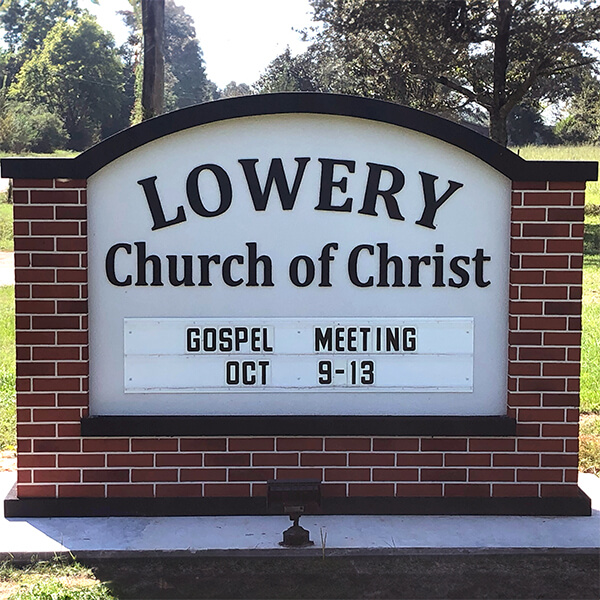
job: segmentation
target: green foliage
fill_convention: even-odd
[[[4,31],[4,39],[11,50],[20,50],[24,49],[33,50],[39,47],[49,32],[58,21],[75,18],[80,12],[77,0],[9,0],[0,16],[0,23]]]
[[[570,100],[568,108],[569,115],[558,123],[555,128],[556,135],[562,143],[573,144],[600,144],[600,81],[594,77],[590,77],[585,80],[582,90]]]
[[[0,27],[3,31],[4,40],[8,47],[9,51],[6,56],[6,68],[4,72],[7,78],[6,85],[11,84],[16,74],[30,56],[32,51],[37,50],[47,35],[57,22],[73,19],[81,12],[78,7],[77,0],[6,0],[3,6],[4,10],[0,14]]]
[[[35,105],[29,102],[8,101],[0,105],[0,151],[22,154],[26,152],[35,152],[48,153],[67,144],[68,136],[61,118],[43,105]]]
[[[84,14],[72,23],[62,21],[57,23],[48,34],[40,47],[33,51],[30,58],[23,65],[9,91],[9,97],[47,106],[52,110],[61,115],[70,138],[71,147],[80,151],[100,139],[103,124],[107,124],[118,117],[123,96],[123,79],[122,66],[111,35],[103,31],[91,15]]]
[[[314,44],[305,53],[293,57],[289,48],[271,62],[254,86],[257,93],[294,92],[300,91],[321,92],[333,92],[353,94],[358,93],[354,86],[365,81],[365,77],[346,82],[351,86],[346,88],[343,81],[337,75],[345,72],[339,58],[328,52],[324,45]],[[366,89],[358,95],[372,96]]]
[[[239,84],[234,81],[232,81],[226,85],[221,92],[220,95],[223,98],[237,97],[241,96],[252,95],[253,92],[250,86],[244,83]]]
[[[510,144],[519,146],[531,144],[538,145],[555,143],[555,137],[552,128],[545,124],[541,115],[542,109],[539,103],[528,103],[524,102],[516,107],[510,114],[507,124],[509,140]]]
[[[185,11],[183,7],[176,5],[173,0],[165,0],[165,94],[168,101],[166,108],[172,110],[213,99],[216,89],[206,76],[202,52],[197,38],[193,20]]]

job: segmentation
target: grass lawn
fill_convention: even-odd
[[[582,327],[583,331],[582,340],[581,397],[581,411],[591,413],[600,413],[600,255],[585,256],[583,278],[583,296]]]
[[[16,420],[15,397],[15,351],[14,340],[15,336],[14,329],[14,286],[1,286],[0,291],[0,450],[11,450],[16,449]]]
[[[114,598],[106,586],[98,581],[91,570],[77,563],[57,559],[52,561],[41,561],[18,567],[11,562],[0,563],[0,598],[5,598],[9,600],[113,600]]]
[[[13,208],[11,204],[3,203],[0,197],[0,251],[13,251]]]

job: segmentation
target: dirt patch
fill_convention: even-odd
[[[11,450],[4,451],[0,451],[0,472],[16,471],[17,467],[17,463],[16,452]]]
[[[9,285],[14,285],[15,281],[14,268],[14,252],[0,251],[0,286]]]
[[[553,598],[586,600],[599,598],[599,559],[597,554],[520,553],[495,555],[462,553],[458,550],[456,554],[375,556],[278,557],[262,558],[215,557],[134,559],[112,559],[86,562],[119,600],[139,598],[231,598],[261,598],[296,599],[305,598],[450,599],[498,599]]]

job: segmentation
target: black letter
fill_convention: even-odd
[[[162,206],[157,191],[155,182],[158,177],[154,176],[136,182],[143,187],[147,201],[153,220],[153,224],[152,231],[156,230],[186,221],[185,212],[183,206],[178,206],[176,217],[168,221],[166,220]]]
[[[327,327],[324,331],[319,327],[315,327],[315,352],[319,352],[321,348],[326,351],[332,351],[332,327]]]
[[[404,187],[405,180],[404,173],[395,167],[372,163],[367,163],[369,170],[367,183],[365,191],[363,206],[358,212],[365,215],[377,216],[375,209],[376,200],[380,196],[383,198],[390,218],[403,221],[405,219],[400,212],[397,202],[394,196],[397,193]],[[392,176],[392,183],[389,189],[385,190],[379,190],[382,171],[388,171]]]
[[[334,259],[331,253],[332,250],[338,250],[338,244],[333,242],[325,245],[322,250],[321,254],[318,260],[321,264],[321,279],[318,287],[331,287],[332,285],[330,279],[330,264]]]
[[[403,339],[403,350],[406,351],[411,351],[411,352],[416,350],[416,340],[417,342],[416,333],[416,329],[413,327],[406,327],[402,329]]]
[[[289,273],[290,278],[293,284],[298,287],[305,287],[311,284],[314,279],[315,271],[315,266],[311,258],[303,255],[300,255],[293,258],[290,264]],[[306,272],[304,281],[301,282],[299,278],[299,265],[301,261],[304,262]]]
[[[394,255],[389,258],[388,251],[388,243],[378,243],[377,245],[379,249],[379,279],[377,287],[389,287],[388,278],[388,272],[390,264],[392,264],[394,268],[394,280],[393,287],[404,287],[403,278],[403,263],[401,257]]]
[[[244,258],[240,255],[231,255],[224,260],[222,269],[223,279],[226,284],[231,287],[235,287],[240,285],[244,282],[242,278],[234,280],[231,275],[231,263],[234,261],[240,265],[244,265]]]
[[[469,274],[467,270],[462,267],[457,263],[462,262],[466,264],[470,263],[469,257],[465,256],[456,256],[450,260],[450,267],[453,273],[457,275],[462,279],[458,282],[453,278],[449,278],[449,286],[457,288],[461,288],[467,285],[469,281]]]
[[[435,280],[432,287],[445,287],[445,284],[443,280],[443,274],[444,270],[443,263],[443,256],[433,256],[433,260],[435,265]],[[436,244],[435,251],[441,253],[444,251],[444,244]]]
[[[345,177],[338,181],[333,181],[333,174],[335,165],[341,165],[346,167],[350,173],[354,173],[355,169],[355,161],[327,159],[318,159],[322,163],[319,203],[314,209],[317,210],[351,212],[353,198],[347,198],[343,205],[339,206],[332,205],[332,191],[334,187],[339,189],[345,194],[347,187],[347,178]]]
[[[232,188],[230,180],[226,172],[222,167],[212,164],[206,164],[195,168],[189,174],[186,185],[188,201],[191,207],[198,215],[206,217],[212,217],[217,216],[223,213],[230,207],[232,200]],[[212,211],[207,210],[202,202],[200,195],[198,183],[199,174],[205,170],[210,170],[215,176],[219,185],[220,195],[220,203],[217,209]]]
[[[439,177],[419,171],[422,181],[422,185],[423,189],[425,206],[421,218],[415,223],[431,229],[437,228],[433,223],[436,213],[443,203],[447,201],[454,192],[463,187],[463,184],[453,181],[449,181],[449,186],[445,193],[437,200],[435,196],[435,182]]]
[[[198,352],[200,349],[200,328],[187,328],[187,352]]]
[[[263,282],[260,286],[267,287],[273,287],[272,272],[272,262],[270,257],[265,255],[257,256],[257,242],[248,242],[246,245],[249,251],[248,262],[248,282],[245,286],[258,286],[257,277],[257,265],[259,262],[263,264],[264,272]]]
[[[183,278],[179,279],[177,276],[177,256],[173,255],[167,255],[166,257],[168,262],[169,274],[169,281],[172,286],[179,286],[183,284],[186,286],[193,286],[194,284],[192,277],[192,255],[183,255],[181,258],[183,259],[184,267]]]
[[[152,266],[152,281],[151,286],[163,286],[161,278],[161,265],[160,258],[155,255],[146,256],[146,242],[136,242],[134,244],[137,248],[137,280],[135,284],[137,286],[147,286],[148,284],[146,280],[146,266],[149,261]]]
[[[486,262],[491,261],[491,257],[483,255],[484,250],[480,248],[476,250],[476,254],[473,258],[475,265],[475,275],[476,285],[479,287],[487,287],[492,282],[483,280],[483,263]]]
[[[292,210],[294,206],[306,166],[311,158],[294,158],[298,165],[291,192],[287,180],[283,167],[281,158],[274,158],[271,162],[265,185],[262,191],[260,185],[256,171],[256,164],[259,159],[241,159],[237,161],[242,165],[254,206],[256,211],[264,211],[274,183],[278,191],[283,210]]]
[[[431,263],[431,256],[424,256],[420,257],[416,256],[408,256],[409,260],[411,264],[411,275],[410,282],[407,287],[421,287],[419,269],[421,263],[428,265]]]
[[[366,282],[362,282],[358,277],[358,256],[362,250],[366,250],[370,255],[374,255],[374,247],[371,245],[363,244],[355,247],[350,253],[348,263],[348,271],[351,282],[358,287],[373,287],[373,276],[369,276]]]
[[[214,255],[210,256],[206,255],[198,255],[200,262],[200,280],[197,286],[212,286],[210,279],[210,263],[220,264],[220,255]]]
[[[115,254],[120,249],[124,249],[127,254],[131,254],[131,244],[122,243],[113,245],[109,250],[106,257],[105,265],[107,278],[113,285],[122,287],[131,285],[132,279],[131,275],[127,275],[124,281],[121,281],[117,279],[115,271]]]

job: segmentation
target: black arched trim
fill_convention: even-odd
[[[391,124],[423,133],[458,147],[479,158],[514,181],[580,181],[597,180],[598,163],[589,161],[526,161],[509,150],[470,129],[431,114],[383,101],[344,95],[309,93],[279,93],[231,98],[193,106],[157,117],[117,133],[74,158],[7,158],[1,160],[3,177],[34,179],[59,178],[85,179],[119,157],[147,143],[173,133],[200,125],[236,118],[252,116],[297,113],[347,116]]]

